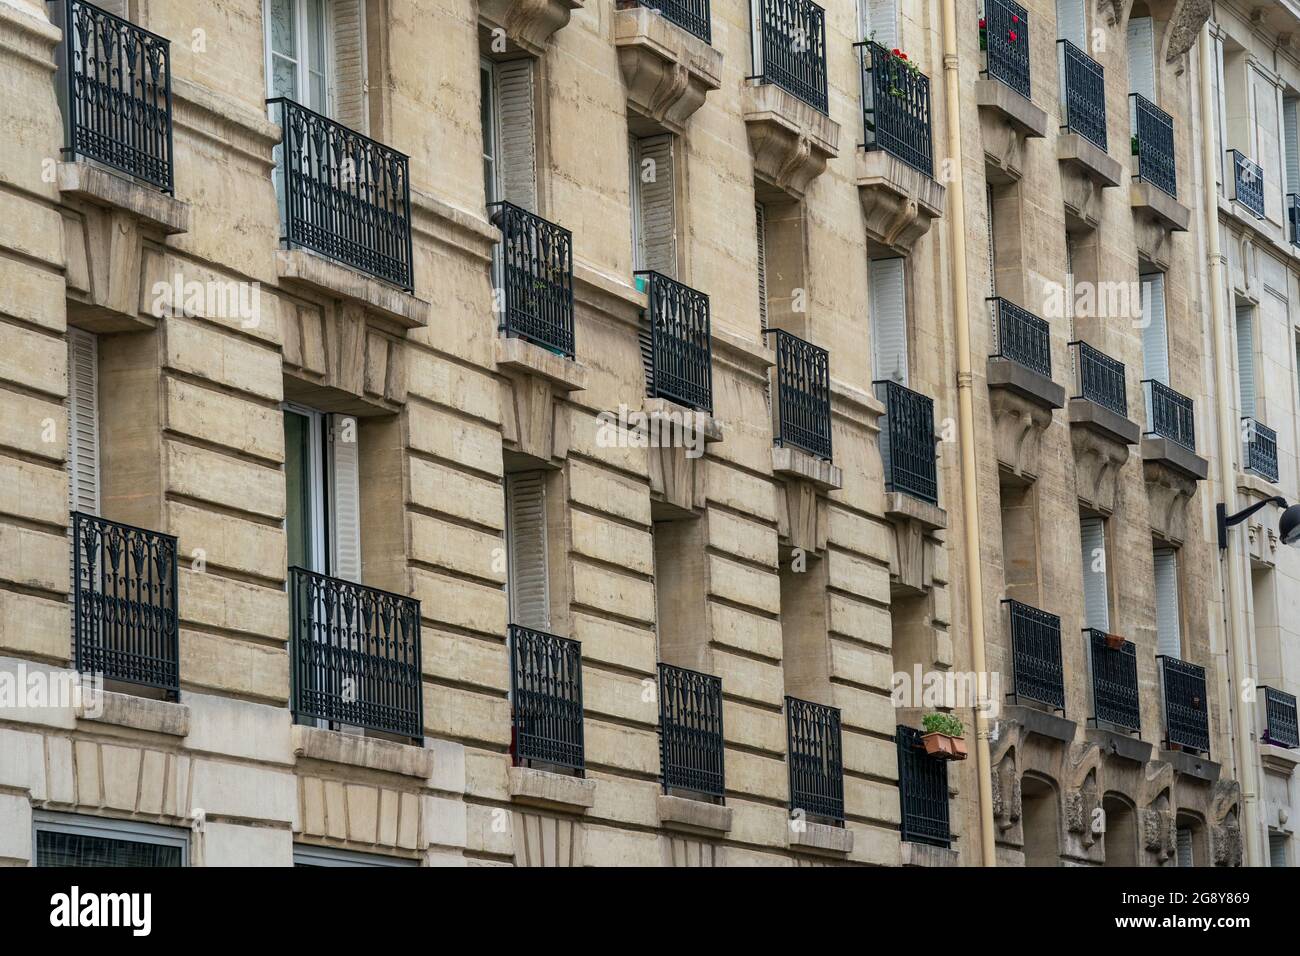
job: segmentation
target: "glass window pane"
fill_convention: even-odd
[[[296,58],[296,46],[294,8],[294,0],[270,0],[270,25],[271,51],[291,59]]]
[[[37,865],[52,867],[179,867],[181,863],[181,850],[179,846],[129,840],[98,837],[81,834],[42,830],[37,832]]]
[[[311,420],[305,416],[287,410],[284,415],[286,446],[285,454],[286,498],[286,528],[289,565],[312,569],[311,514],[310,478],[311,474]]]
[[[271,89],[274,97],[285,97],[297,101],[298,97],[297,84],[297,69],[295,63],[278,55],[272,54],[272,84]]]

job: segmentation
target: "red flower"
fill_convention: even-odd
[[[1013,14],[1012,17],[1012,22],[1017,25],[1020,21],[1019,15]]]
[[[979,20],[979,29],[985,29],[987,25],[985,17]]]
[[[1013,30],[1009,32],[1009,41],[1013,43],[1017,40],[1017,32]]]

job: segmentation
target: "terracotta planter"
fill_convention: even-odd
[[[1121,650],[1126,642],[1122,636],[1113,634],[1105,634],[1105,640],[1106,646],[1112,650]]]
[[[927,755],[940,759],[950,759],[961,760],[967,758],[967,751],[964,738],[952,736],[935,732],[926,734],[922,736]]]

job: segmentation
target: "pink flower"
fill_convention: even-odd
[[[1009,41],[1013,43],[1017,40],[1018,36],[1015,30],[1009,31]]]

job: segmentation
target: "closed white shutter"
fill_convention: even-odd
[[[864,21],[861,23],[863,40],[874,35],[874,40],[888,51],[898,46],[897,0],[859,0],[859,8]]]
[[[527,210],[536,212],[537,204],[533,64],[532,60],[524,59],[495,64],[496,99],[499,172],[504,199]]]
[[[873,380],[891,380],[905,385],[908,380],[907,337],[904,268],[905,260],[901,258],[870,260],[870,317],[873,339]]]
[[[368,134],[368,91],[365,43],[365,0],[329,0],[329,21],[332,44],[332,73],[330,85],[330,116],[350,129]]]
[[[506,541],[508,556],[508,593],[512,623],[544,631],[549,628],[549,602],[544,477],[539,471],[506,476]]]
[[[641,252],[641,268],[656,271],[675,278],[677,270],[675,200],[672,135],[664,135],[637,139],[636,144],[634,172],[638,203],[639,245]]]
[[[986,185],[986,194],[987,225],[989,284],[989,295],[996,297],[996,258],[994,237],[995,233],[994,220],[994,197],[992,185]]]
[[[1129,19],[1127,33],[1127,44],[1130,92],[1140,94],[1153,103],[1156,103],[1155,80],[1155,44],[1153,22],[1150,17],[1136,17]]]
[[[343,415],[330,415],[330,455],[329,520],[331,544],[331,575],[357,583],[361,583],[361,546],[358,424],[355,418]]]
[[[1297,106],[1299,101],[1295,98],[1290,97],[1283,100],[1284,136],[1284,143],[1286,178],[1285,191],[1289,194],[1300,194],[1300,131],[1298,127]]]
[[[1081,552],[1083,571],[1085,626],[1105,632],[1109,632],[1109,614],[1105,548],[1104,521],[1099,517],[1082,517],[1081,522]]]
[[[1193,851],[1193,834],[1191,829],[1187,827],[1177,827],[1176,832],[1176,861],[1178,867],[1191,867],[1195,865]]]
[[[761,329],[766,332],[768,328],[768,309],[767,276],[765,246],[766,235],[765,218],[765,207],[760,203],[755,204],[756,219],[757,251],[756,263],[760,325]]]
[[[1142,331],[1144,370],[1143,379],[1154,379],[1167,386],[1170,380],[1169,369],[1167,326],[1163,273],[1141,276],[1141,293],[1144,325]]]
[[[95,335],[76,328],[68,327],[68,440],[69,510],[98,515],[100,507],[100,483],[98,405],[97,342]]]
[[[1269,842],[1270,867],[1288,867],[1286,848],[1288,838],[1285,834],[1275,833],[1269,833]]]
[[[1240,415],[1244,418],[1254,418],[1256,413],[1256,395],[1253,328],[1253,309],[1249,306],[1239,306],[1236,313],[1236,329],[1240,409]]]
[[[1084,0],[1057,0],[1056,4],[1057,16],[1057,38],[1068,40],[1085,52],[1090,52],[1086,40],[1086,29]]]
[[[1156,605],[1157,654],[1178,658],[1182,656],[1177,561],[1176,552],[1171,549],[1159,549],[1154,551],[1154,578]]]
[[[1226,110],[1223,80],[1223,57],[1221,41],[1216,38],[1212,40],[1212,74],[1214,125],[1213,134],[1215,138],[1214,144],[1217,157],[1217,179],[1221,195],[1224,191],[1226,159],[1223,130]]]

